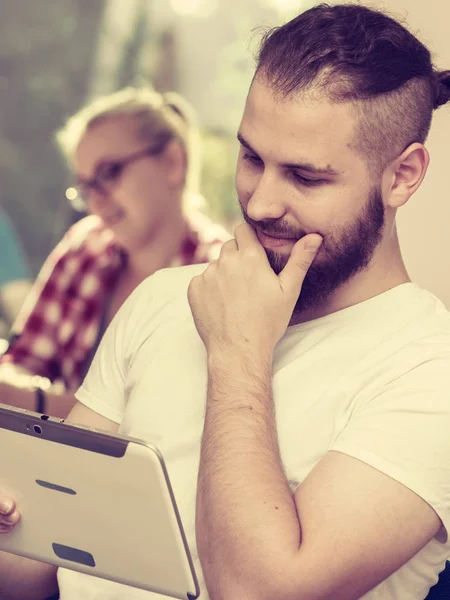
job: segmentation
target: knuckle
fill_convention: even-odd
[[[196,294],[197,282],[191,281],[188,287],[187,294],[188,300],[191,302]]]
[[[221,249],[221,253],[220,254],[221,256],[228,253],[231,250],[235,249],[236,245],[236,243],[234,239],[231,239],[224,243]]]
[[[194,279],[191,280],[188,286],[188,294],[191,294],[193,291],[197,283],[194,277]]]
[[[228,264],[234,260],[234,254],[230,251],[229,250],[221,253],[221,254],[218,262],[221,268],[224,264]]]
[[[235,227],[234,231],[234,235],[239,234],[240,231],[244,229],[245,229],[245,223],[240,223]]]
[[[214,274],[216,272],[217,268],[218,261],[212,261],[205,270],[202,275],[199,276],[199,282],[203,282],[207,278]]]

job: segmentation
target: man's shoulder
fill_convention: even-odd
[[[188,308],[187,295],[187,291],[192,278],[204,272],[208,265],[206,264],[196,264],[192,265],[167,268],[159,270],[147,278],[135,289],[130,298],[131,303],[138,312],[143,311],[148,311],[153,314],[158,313],[163,309],[169,310],[175,304],[185,304]]]
[[[404,315],[397,311],[397,319],[389,321],[388,328],[384,330],[383,335],[368,354],[359,363],[364,369],[363,381],[371,380],[370,386],[381,390],[398,389],[400,394],[419,393],[420,384],[426,385],[431,398],[434,394],[437,398],[444,388],[447,396],[450,367],[450,313],[439,299],[428,291],[417,288],[416,292],[417,305],[409,311],[407,306],[402,307]],[[379,319],[376,326],[382,329]]]
[[[161,295],[166,298],[171,298],[186,293],[189,285],[192,279],[206,270],[208,264],[195,264],[193,265],[166,268],[159,270],[144,280],[140,287],[148,292],[153,297]]]
[[[419,313],[418,317],[411,326],[416,332],[418,342],[427,344],[431,346],[436,345],[450,350],[450,312],[442,300],[428,290],[420,289],[422,296],[422,302],[423,310]]]
[[[146,279],[133,291],[120,310],[120,317],[117,321],[117,326],[126,334],[128,353],[134,356],[149,340],[154,338],[155,332],[165,330],[165,337],[177,335],[177,325],[188,322],[194,324],[187,296],[188,286],[193,277],[203,272],[207,265],[203,264],[169,268],[158,271]]]

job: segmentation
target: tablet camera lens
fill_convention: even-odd
[[[34,432],[38,435],[42,435],[42,428],[38,425],[34,425],[33,428]]]

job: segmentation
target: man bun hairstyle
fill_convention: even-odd
[[[295,96],[303,96],[337,103],[352,102],[357,124],[353,146],[366,160],[373,174],[379,175],[388,163],[414,142],[424,143],[429,133],[433,110],[450,100],[450,71],[439,72],[434,69],[430,51],[401,23],[385,13],[356,4],[327,5],[320,4],[304,12],[284,25],[266,32],[262,38],[257,58],[256,76],[269,86],[275,95],[285,99]]]
[[[436,98],[434,106],[435,110],[436,109],[450,101],[450,69],[445,71],[437,72],[436,75]]]

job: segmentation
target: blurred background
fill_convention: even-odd
[[[225,223],[232,223],[237,216],[237,205],[234,189],[234,173],[237,145],[235,138],[253,69],[252,38],[257,39],[255,26],[270,26],[288,18],[301,7],[311,3],[286,0],[127,0],[0,0],[0,12],[4,26],[0,40],[0,202],[19,233],[34,276],[48,254],[71,224],[82,215],[73,213],[63,194],[70,183],[69,174],[53,139],[54,132],[82,105],[98,95],[106,94],[127,85],[151,84],[160,91],[176,90],[185,96],[196,109],[202,130],[204,150],[203,193],[209,201],[211,215]]]
[[[41,0],[0,0],[0,12],[3,24],[0,47],[0,201],[19,235],[34,276],[45,258],[70,225],[82,215],[73,212],[63,194],[71,179],[53,140],[54,131],[83,104],[95,96],[113,91],[129,84],[152,83],[159,91],[174,90],[184,95],[196,108],[201,126],[204,146],[203,192],[210,203],[210,215],[231,227],[239,216],[234,188],[234,173],[237,149],[235,137],[254,66],[253,53],[262,27],[279,24],[315,3],[308,0]],[[427,180],[420,191],[399,214],[399,228],[407,265],[413,278],[440,297],[450,309],[450,279],[448,271],[450,210],[447,165],[450,134],[450,107],[444,107],[436,115],[429,141],[432,163]],[[436,63],[442,68],[450,68],[450,48],[444,11],[450,12],[445,0],[388,0],[380,2],[374,1],[366,4],[385,9],[406,18],[412,29],[436,54]]]

